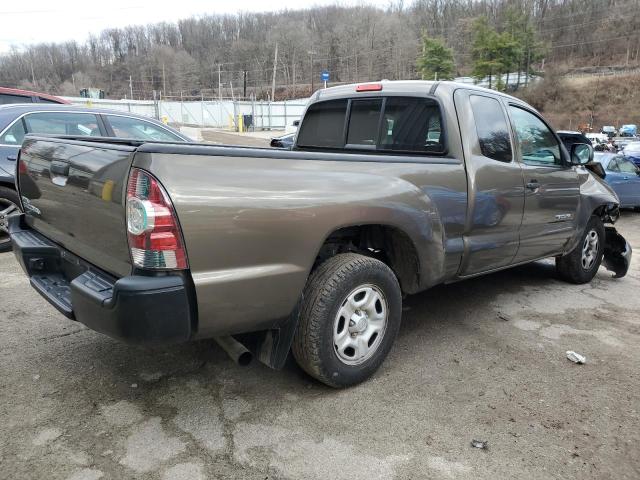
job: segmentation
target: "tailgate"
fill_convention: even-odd
[[[123,276],[132,272],[127,239],[125,212],[126,183],[135,150],[135,146],[42,137],[27,137],[22,147],[17,182],[25,211],[25,220],[28,225],[48,238],[88,262],[117,276]]]

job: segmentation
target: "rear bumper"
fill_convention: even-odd
[[[9,227],[14,253],[22,267],[29,277],[32,287],[64,315],[85,325],[91,329],[129,343],[164,343],[185,341],[193,336],[196,324],[195,295],[190,277],[183,273],[160,276],[133,275],[118,279],[82,260],[23,224],[23,214],[12,218]]]

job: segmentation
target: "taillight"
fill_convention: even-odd
[[[149,173],[133,167],[130,174],[127,187],[126,212],[128,239],[133,264],[138,267],[148,269],[188,269],[188,263],[183,241],[173,206],[167,194],[159,182]]]
[[[21,174],[28,174],[28,168],[26,164],[23,160],[22,156],[20,151],[18,154],[18,172]]]

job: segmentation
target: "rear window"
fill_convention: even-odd
[[[297,145],[307,147],[332,148],[340,148],[344,146],[344,123],[347,107],[347,100],[336,100],[334,101],[320,102],[312,105],[305,114],[298,137]]]
[[[0,104],[5,104],[28,103],[32,103],[32,99],[31,96],[16,95],[10,94],[6,94],[0,93]]]
[[[425,153],[440,154],[445,151],[441,114],[438,103],[433,99],[417,97],[358,98],[357,99],[347,100],[335,100],[313,104],[306,113],[297,141],[297,146],[318,148],[364,150],[375,150],[383,152]],[[344,121],[349,110],[349,122]]]
[[[442,123],[439,105],[435,100],[426,98],[396,97],[388,97],[384,109],[384,118],[379,149],[404,152],[444,153],[444,139],[442,131]]]
[[[358,147],[368,147],[375,148],[377,141],[382,103],[382,98],[375,99],[353,100],[351,106],[349,123],[347,140],[347,144]]]
[[[38,97],[39,104],[40,103],[58,104],[62,103],[60,102],[55,100],[47,99],[49,98]]]

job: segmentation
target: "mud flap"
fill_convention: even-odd
[[[606,268],[614,273],[614,278],[620,278],[625,276],[629,268],[632,254],[631,247],[622,235],[619,234],[614,227],[605,227],[605,247],[604,251],[603,264]]]
[[[283,368],[290,350],[294,335],[297,328],[302,300],[302,295],[294,309],[288,317],[281,322],[279,328],[276,328],[251,334],[237,335],[237,337],[254,355],[257,360],[273,369],[278,370]]]

